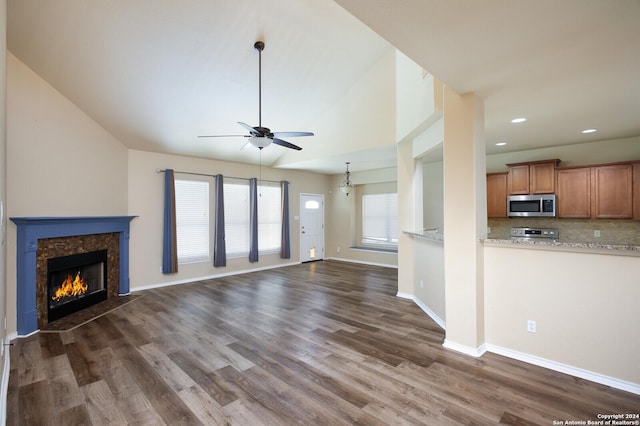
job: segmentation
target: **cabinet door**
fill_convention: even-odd
[[[576,168],[574,169],[567,169],[557,170],[557,189],[556,193],[557,197],[557,214],[559,218],[591,218],[590,168]]]
[[[530,192],[533,194],[551,194],[555,193],[555,178],[556,174],[555,172],[556,162],[549,163],[531,164],[530,167]]]
[[[640,220],[640,163],[634,163],[633,166],[633,219]]]
[[[509,195],[516,195],[529,194],[529,172],[530,168],[528,164],[522,164],[524,165],[511,166],[509,167],[508,178],[508,191]]]
[[[633,167],[630,163],[623,165],[598,166],[591,169],[593,196],[592,204],[594,218],[608,218],[621,219],[633,217]]]
[[[487,174],[487,213],[489,218],[507,218],[507,173],[493,173],[491,174]]]

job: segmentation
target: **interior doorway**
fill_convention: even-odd
[[[300,256],[301,262],[305,262],[324,259],[324,254],[325,250],[324,243],[325,238],[324,229],[324,195],[314,194],[300,194]]]

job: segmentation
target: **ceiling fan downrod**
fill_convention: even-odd
[[[259,122],[258,126],[262,128],[261,121],[261,56],[262,52],[264,49],[265,45],[263,41],[258,40],[254,43],[254,47],[259,53]]]

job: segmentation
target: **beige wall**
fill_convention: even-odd
[[[494,247],[485,247],[485,313],[486,343],[616,378],[640,384],[640,369],[638,365],[640,342],[638,335],[637,303],[640,298],[640,287],[638,283],[639,257],[633,257]],[[537,333],[527,332],[527,320],[536,320]]]
[[[248,178],[259,176],[259,166],[131,150],[129,150],[129,214],[139,216],[131,222],[130,259],[131,290],[164,284],[192,281],[202,278],[219,276],[250,270],[285,265],[299,262],[299,221],[295,219],[300,215],[299,205],[300,193],[309,193],[326,195],[330,179],[327,175],[262,167],[262,178],[266,180],[287,180],[291,183],[289,189],[290,209],[291,259],[280,259],[279,254],[261,255],[258,263],[251,263],[245,258],[228,258],[226,267],[213,268],[212,261],[185,264],[179,264],[179,273],[166,275],[161,273],[164,175],[155,171],[169,168],[174,170],[213,175],[219,173],[229,176]],[[176,177],[189,177],[177,173]],[[331,210],[326,208],[325,215]]]
[[[127,215],[127,148],[11,54],[7,51],[7,217],[43,216]],[[9,332],[16,332],[16,226],[9,222],[7,226],[7,316]]]
[[[4,367],[7,357],[4,344],[7,336],[7,331],[5,327],[7,315],[6,303],[7,291],[6,269],[7,261],[7,248],[6,231],[7,227],[6,210],[7,206],[6,187],[6,76],[6,56],[3,55],[0,59],[0,213],[0,307],[0,344],[4,345],[0,351],[0,383],[4,383],[8,381],[8,377],[3,376],[5,372]],[[6,0],[0,0],[0,51],[6,51]],[[0,408],[0,423],[5,422],[5,410]],[[2,407],[6,406],[3,402]],[[0,395],[1,398],[6,395]]]
[[[445,295],[444,264],[444,242],[434,241],[418,238],[414,238],[414,258],[413,273],[415,282],[413,288],[413,295],[419,303],[423,305],[430,311],[429,314],[442,325],[446,320]]]

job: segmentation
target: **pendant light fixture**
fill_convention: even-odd
[[[350,176],[349,167],[350,162],[346,162],[346,168],[345,179],[339,186],[339,187],[348,197],[353,188],[353,184],[350,180]]]

